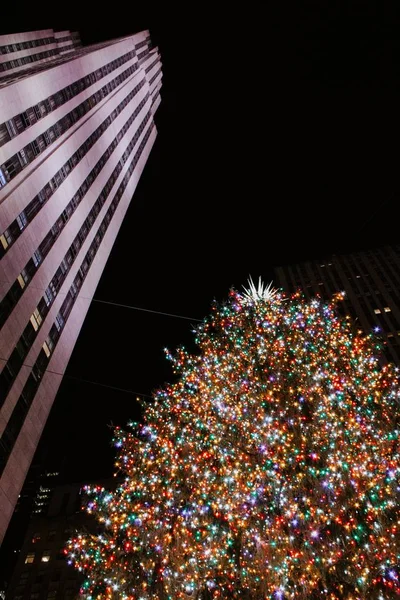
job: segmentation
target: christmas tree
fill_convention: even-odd
[[[115,444],[118,449],[117,469],[126,478],[113,493],[96,487],[87,488],[87,511],[95,514],[103,529],[99,535],[79,533],[68,542],[69,560],[87,576],[80,593],[91,599],[154,600],[279,600],[388,600],[400,596],[399,423],[399,393],[397,366],[379,363],[379,344],[369,335],[356,331],[350,317],[340,317],[337,306],[339,295],[327,304],[316,298],[307,303],[299,293],[287,298],[280,292],[251,281],[242,294],[232,288],[226,303],[214,302],[211,313],[195,331],[198,351],[192,354],[181,348],[169,356],[178,380],[155,392],[153,401],[145,406],[143,419],[126,430],[115,429]]]

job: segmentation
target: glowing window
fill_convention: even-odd
[[[17,279],[22,289],[25,287],[25,281],[22,275],[23,274],[20,274]]]
[[[25,564],[32,564],[34,561],[35,557],[35,553],[28,553],[26,556],[25,560]]]
[[[42,318],[40,314],[36,308],[35,310],[31,316],[30,320],[35,330],[37,331],[42,321]]]
[[[43,344],[43,349],[47,357],[49,358],[51,354],[51,352],[48,345],[46,341]]]
[[[4,235],[1,235],[0,237],[0,241],[3,247],[3,249],[7,249],[8,245],[8,243]]]

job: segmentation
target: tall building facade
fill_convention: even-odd
[[[78,32],[63,31],[55,32],[51,29],[38,31],[21,33],[0,36],[0,78],[7,74],[7,80],[11,79],[13,75],[23,72],[28,67],[35,66],[52,61],[57,56],[76,50],[81,44]]]
[[[345,295],[341,311],[356,319],[364,333],[374,331],[380,335],[384,343],[384,354],[388,360],[400,366],[400,246],[394,245],[349,254],[333,255],[320,260],[305,262],[294,265],[275,267],[275,281],[285,291],[290,293],[300,289],[308,299],[318,294],[325,299],[330,299],[334,293],[345,291]]]
[[[130,36],[82,48],[77,35],[63,32],[46,31],[0,37],[0,58],[15,55],[12,68],[0,71],[0,474],[0,544],[4,535],[41,434],[98,282],[156,136],[154,114],[159,104],[162,73],[158,47],[153,47],[147,30]],[[23,52],[34,57],[32,61],[19,64]],[[38,58],[44,46],[54,53]]]

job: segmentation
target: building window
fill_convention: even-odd
[[[50,560],[50,552],[49,550],[45,550],[43,553],[41,560],[43,562],[49,562]]]
[[[28,553],[26,556],[25,560],[25,564],[32,564],[34,561],[35,557],[35,553]]]
[[[8,243],[5,236],[3,235],[0,236],[0,241],[2,245],[4,250],[6,250],[8,246]]]
[[[40,314],[36,308],[35,310],[31,316],[30,320],[36,332],[38,330],[41,324],[42,320],[42,318]]]
[[[3,452],[3,459],[0,465],[0,475],[1,475],[16,441],[27,413],[30,409],[35,394],[39,386],[38,377],[35,372],[43,373],[48,362],[45,353],[41,351],[36,361],[31,374],[28,379],[14,408],[13,416],[17,415],[14,420],[10,419],[4,431],[3,436],[7,441],[7,447]],[[124,177],[119,186],[99,228],[102,238],[111,221],[132,174],[155,125],[151,123],[133,157]],[[59,311],[65,320],[68,318],[75,300],[69,291]],[[88,251],[75,279],[79,276],[83,282],[92,261]],[[57,344],[60,335],[54,323],[49,332],[49,336]],[[150,118],[150,110],[138,128],[141,132]],[[128,146],[130,154],[139,136],[135,135]],[[35,332],[33,325],[29,322],[27,328],[29,335],[34,338]],[[122,168],[123,161],[121,157],[118,168],[115,168],[116,178]],[[50,559],[49,551],[43,555],[41,560],[47,563]],[[3,380],[3,374],[8,364],[0,375],[0,380]],[[0,387],[0,399],[4,391]],[[12,369],[11,376],[15,376]]]
[[[33,260],[36,267],[38,267],[42,259],[41,253],[37,250],[36,250],[33,255]]]
[[[27,269],[23,269],[17,279],[22,289],[24,288],[29,279],[29,276],[26,270]]]
[[[6,248],[13,242],[12,237],[8,229],[4,231],[3,235],[0,236],[0,240],[4,249],[8,249]]]
[[[52,292],[49,287],[45,290],[44,297],[43,295],[46,305],[48,306],[50,305],[54,297]]]
[[[32,543],[36,543],[40,541],[41,537],[39,533],[34,533],[32,536]]]
[[[21,287],[22,290],[25,286],[25,281],[22,275],[23,274],[20,274],[17,279]]]
[[[384,306],[384,312],[387,312],[385,313],[391,312],[391,311],[390,307],[386,306],[385,308]]]
[[[47,342],[46,340],[43,344],[43,349],[47,357],[49,358],[51,354],[50,348],[49,347]]]
[[[374,313],[377,314],[381,314],[381,310],[379,308],[375,308],[377,309],[374,309]]]
[[[21,231],[25,228],[28,223],[28,222],[25,214],[23,210],[17,217],[17,223]]]
[[[1,168],[0,170],[0,188],[6,185],[7,182],[2,170]]]

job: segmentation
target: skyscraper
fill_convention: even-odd
[[[76,33],[46,31],[0,36],[0,407],[0,544],[4,535],[29,466],[93,295],[156,136],[154,114],[159,104],[162,73],[158,48],[152,46],[148,31],[83,48]]]
[[[0,36],[0,77],[3,79],[6,74],[7,76],[6,82],[15,78],[10,76],[21,73],[28,67],[36,66],[53,61],[55,57],[74,51],[81,44],[78,32],[63,31],[59,32],[55,32],[51,29],[38,31],[21,33]],[[9,126],[14,125],[11,122]]]
[[[400,366],[400,246],[394,245],[346,254],[332,255],[323,259],[305,262],[299,264],[275,267],[276,283],[290,294],[299,288],[308,299],[318,294],[325,299],[330,299],[334,293],[345,291],[345,297],[342,306],[342,311],[356,319],[364,333],[374,331],[382,337],[385,345],[384,354],[388,360]]]

